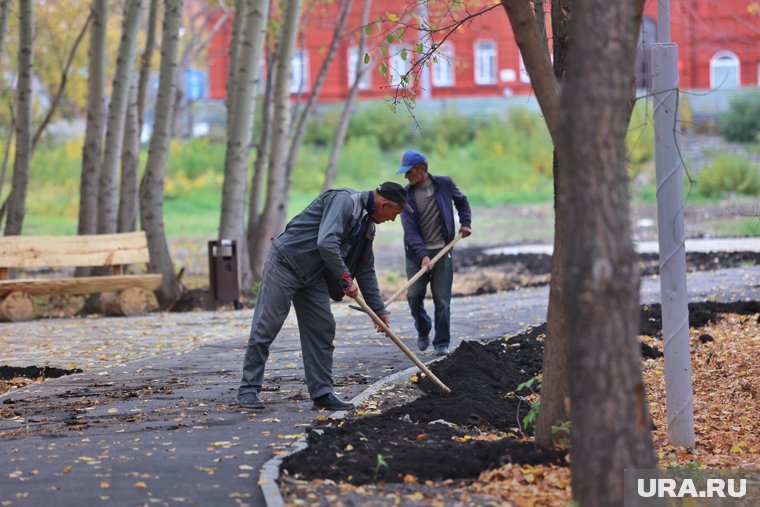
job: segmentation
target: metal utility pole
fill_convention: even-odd
[[[688,299],[686,285],[685,237],[683,219],[683,167],[678,148],[680,134],[678,112],[678,47],[670,41],[670,9],[669,0],[658,0],[658,42],[650,47],[651,71],[649,83],[654,106],[655,158],[657,186],[657,197],[661,306],[663,328],[668,438],[670,444],[686,447],[694,447],[695,441],[693,407],[692,375],[690,361]]]

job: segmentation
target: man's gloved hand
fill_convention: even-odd
[[[353,279],[351,283],[348,287],[344,289],[344,293],[348,296],[352,298],[355,298],[359,293],[359,287],[355,279]]]
[[[379,315],[379,317],[385,324],[389,329],[390,327],[390,313],[385,313],[381,315]],[[376,324],[375,328],[378,333],[380,333],[384,332],[383,330],[380,326]]]

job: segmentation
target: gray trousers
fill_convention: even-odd
[[[298,323],[308,395],[313,399],[333,391],[332,375],[335,329],[335,322],[330,307],[330,302],[327,286],[321,274],[306,282],[297,276],[277,252],[275,248],[271,248],[265,261],[260,289],[253,316],[250,335],[245,354],[242,379],[237,393],[260,392],[263,382],[265,365],[269,355],[269,349],[288,315],[292,303],[295,309]]]

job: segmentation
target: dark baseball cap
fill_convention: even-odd
[[[393,182],[385,182],[376,188],[377,194],[386,199],[395,203],[402,205],[406,211],[413,213],[412,209],[407,202],[407,193],[404,187],[397,183]]]
[[[401,167],[397,170],[396,174],[404,174],[409,171],[415,166],[419,164],[427,163],[425,156],[418,152],[413,150],[407,150],[402,156],[401,163]]]

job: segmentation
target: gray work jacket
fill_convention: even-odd
[[[350,248],[350,239],[359,229],[361,221],[368,218],[366,208],[369,192],[359,192],[353,189],[341,188],[322,193],[300,213],[289,222],[284,232],[273,241],[273,246],[304,283],[310,283],[324,273],[340,281],[341,287],[347,288],[355,278],[368,305],[378,314],[388,313],[384,308],[377,281],[374,265],[374,257],[370,241],[369,246],[355,273],[350,273],[346,263]],[[372,239],[374,235],[374,223],[369,219],[364,233]]]

